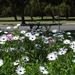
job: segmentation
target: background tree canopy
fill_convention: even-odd
[[[58,16],[58,5],[59,3],[60,15],[61,16],[66,16],[66,20],[68,20],[68,17],[71,16],[75,16],[75,0],[0,0],[0,15],[5,16],[14,16],[15,20],[17,20],[17,16],[21,16],[22,18],[22,24],[25,24],[25,21],[24,16],[31,16],[31,20],[33,20],[33,16],[41,16],[41,19],[43,19],[43,16],[52,16],[53,20],[54,18],[54,16]]]

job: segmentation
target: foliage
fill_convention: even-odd
[[[20,74],[21,72],[22,74],[23,75],[44,75],[42,74],[51,75],[49,74],[54,75],[52,74],[57,75],[66,75],[64,74],[69,75],[74,75],[75,73],[75,53],[74,55],[75,51],[75,31],[62,31],[54,30],[50,31],[50,27],[39,27],[39,29],[36,29],[36,30],[32,28],[33,29],[28,29],[27,31],[23,30],[22,31],[18,31],[18,29],[20,25],[21,24],[17,24],[16,27],[14,25],[14,29],[11,33],[8,28],[10,28],[11,27],[7,27],[7,31],[4,31],[0,30],[0,74],[7,75],[16,75],[18,74],[16,73],[20,73],[18,75],[21,75]],[[18,60],[20,61],[15,61]],[[14,39],[11,39],[12,38]]]

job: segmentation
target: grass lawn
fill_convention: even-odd
[[[53,23],[53,21],[33,21],[32,23],[34,24],[37,24],[35,23],[40,22],[40,24],[54,24],[58,24],[58,21],[56,21]],[[19,22],[0,22],[0,25],[10,25],[21,24],[20,20]],[[75,23],[75,21],[60,21],[61,24],[70,23]],[[26,24],[28,24],[32,22],[29,22],[27,21],[26,21]]]
[[[58,21],[56,21],[53,23],[53,21],[33,21],[32,24],[33,23],[37,24],[35,23],[40,22],[40,24],[54,24],[58,24]],[[15,25],[13,24],[17,24],[20,23],[21,25],[21,21],[17,21],[19,22],[0,22],[1,26],[3,23],[3,25],[10,24],[8,25],[12,24]],[[0,20],[15,20],[14,17],[2,17],[4,18],[0,18]],[[60,23],[75,23],[75,21],[60,21]],[[52,17],[48,16],[44,16],[43,19],[52,19]],[[41,19],[41,17],[33,17],[33,20]],[[24,16],[25,20],[31,20],[31,17],[25,17]],[[66,19],[66,17],[60,17],[60,19]],[[69,17],[69,19],[75,19],[75,17]],[[21,17],[17,17],[18,20],[21,20]],[[31,23],[29,21],[28,21],[25,22],[28,24]],[[59,19],[57,18],[59,17],[55,16],[56,19]]]

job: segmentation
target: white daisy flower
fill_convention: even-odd
[[[48,71],[46,71],[45,67],[41,66],[39,68],[41,73],[42,72],[44,74],[48,74]]]
[[[21,36],[23,37],[18,38],[21,40],[22,40],[26,37]]]
[[[15,70],[18,75],[23,75],[26,71],[24,70],[26,69],[20,66],[18,66],[17,70]]]
[[[0,39],[0,41],[7,41],[7,36],[4,34],[3,34]]]
[[[39,44],[35,44],[36,49],[41,49],[41,45]]]
[[[49,43],[49,40],[48,39],[44,39],[44,43]]]
[[[70,43],[71,46],[75,46],[75,41],[74,41]]]
[[[57,55],[58,55],[58,52],[54,51],[54,52],[51,53]]]
[[[24,34],[27,32],[24,30],[23,30],[19,33]]]
[[[6,34],[9,33],[5,31],[4,33]]]
[[[58,52],[58,55],[62,55],[67,54],[65,53],[67,52],[62,50]]]
[[[19,38],[19,36],[13,36],[13,40],[18,40]]]
[[[51,31],[53,32],[54,33],[55,33],[59,30],[55,29]]]
[[[15,29],[19,27],[17,26],[12,27]]]
[[[26,35],[24,36],[28,37],[32,36],[31,32],[28,32],[24,34]]]
[[[0,67],[4,64],[3,59],[0,59]]]
[[[26,62],[30,61],[29,60],[29,57],[25,56],[27,57],[22,57],[23,63]]]
[[[54,37],[57,37],[57,34],[53,34]]]
[[[19,64],[20,61],[18,60],[17,59],[14,63],[13,61],[14,65],[14,66]]]
[[[29,37],[29,40],[33,41],[37,38],[35,37],[37,36],[33,35]]]
[[[71,32],[67,32],[68,35],[71,35]]]
[[[67,51],[69,49],[65,48],[59,48],[60,51]]]
[[[17,50],[14,48],[10,48],[10,52],[11,51],[13,52]]]
[[[7,29],[11,29],[10,25],[9,27],[8,25]]]
[[[70,40],[66,39],[62,42],[65,44],[70,44]]]
[[[56,55],[57,54],[51,53],[47,55],[48,60],[51,60],[52,61],[57,59],[59,57]]]
[[[25,48],[21,46],[19,50],[20,51],[24,51],[25,49]]]
[[[17,24],[17,27],[21,26],[21,24]]]
[[[75,63],[75,60],[72,60],[73,63]]]
[[[0,34],[2,32],[0,29]]]
[[[45,70],[44,69],[43,74],[48,74],[49,72]]]

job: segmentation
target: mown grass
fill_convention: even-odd
[[[54,24],[58,24],[58,21],[56,21],[53,23],[53,21],[36,21],[32,21],[32,23],[37,24],[35,23],[40,22],[40,24]],[[21,25],[21,21],[15,21],[13,22],[0,22],[0,25],[6,25],[7,24],[9,25],[12,24],[10,25],[14,24],[12,25],[20,23]],[[1,20],[15,20],[14,17],[3,17],[1,18],[0,19]],[[60,23],[75,23],[75,21],[60,21]],[[52,17],[48,16],[44,16],[43,19],[52,19]],[[42,18],[40,17],[33,17],[33,20],[38,20],[39,19],[40,20]],[[31,17],[27,16],[23,18],[25,18],[25,20],[31,20]],[[66,19],[66,17],[60,17],[60,19]],[[69,17],[69,19],[75,19],[75,17]],[[24,23],[29,24],[30,22],[30,21],[27,21]],[[21,20],[21,17],[17,17],[18,20]],[[56,19],[59,19],[57,18],[59,17],[55,16]]]
[[[33,21],[32,24],[37,24],[35,23],[40,22],[40,24],[54,24],[58,24],[58,21],[56,21],[53,23],[53,21]],[[21,24],[20,20],[19,22],[0,22],[0,25],[10,25]],[[75,21],[60,21],[60,24],[71,23],[75,23]],[[25,23],[27,24],[32,23],[27,21]]]
[[[0,20],[15,20],[14,17],[0,17]],[[44,16],[43,19],[52,19],[52,17],[50,16]],[[27,16],[25,16],[24,19],[29,20],[31,20],[31,17]],[[41,19],[41,17],[37,16],[38,17],[33,17],[34,20]],[[75,19],[75,17],[67,17],[70,19]],[[60,19],[66,19],[66,17],[60,17]],[[20,20],[21,20],[21,17],[18,16],[17,19]],[[58,19],[58,16],[55,16],[55,19]]]

